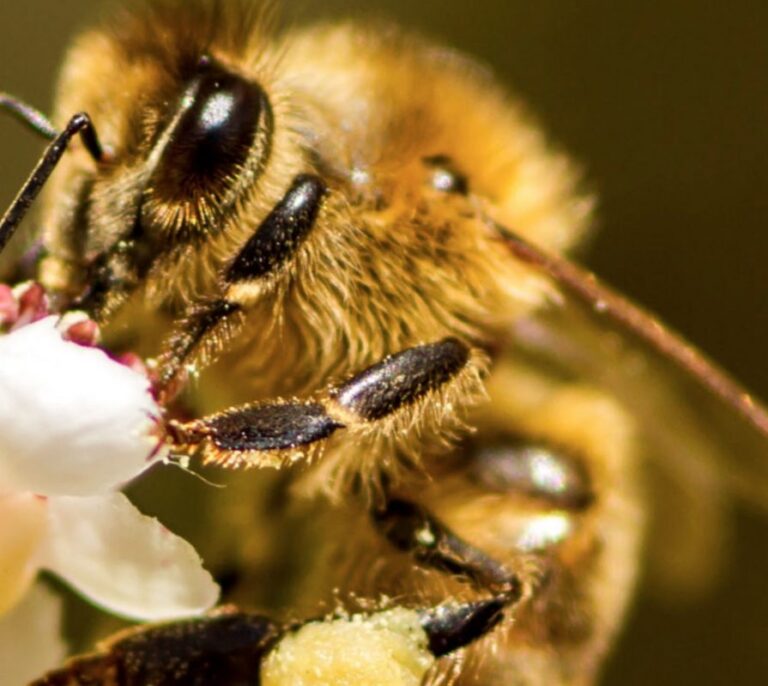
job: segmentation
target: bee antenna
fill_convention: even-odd
[[[30,129],[42,137],[48,140],[53,140],[58,133],[48,117],[39,110],[17,98],[7,93],[0,92],[0,110],[4,110]]]
[[[108,157],[98,139],[90,117],[85,113],[76,114],[69,121],[63,131],[58,132],[44,115],[35,109],[10,96],[0,94],[0,109],[5,109],[39,134],[51,140],[37,164],[8,209],[0,220],[0,254],[13,235],[35,199],[60,161],[70,142],[76,135],[80,135],[87,150],[96,162],[104,162]]]
[[[566,291],[635,336],[659,354],[672,361],[698,383],[734,410],[763,436],[768,436],[768,411],[726,372],[682,338],[641,308],[603,283],[593,274],[566,259],[547,253],[511,230],[489,219],[490,223],[515,256],[523,262],[544,272]]]

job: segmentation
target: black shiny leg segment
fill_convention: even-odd
[[[238,462],[237,454],[286,450],[310,445],[327,438],[339,429],[384,419],[453,380],[469,362],[469,348],[455,338],[448,338],[436,343],[413,347],[390,357],[352,377],[340,386],[326,390],[317,401],[294,401],[246,405],[185,424],[171,423],[169,429],[171,440],[181,447],[188,448],[201,445],[213,450],[213,461],[226,464]]]
[[[281,200],[264,219],[257,230],[226,269],[224,275],[224,282],[228,284],[247,282],[268,277],[290,260],[308,236],[315,224],[322,202],[327,190],[325,184],[319,177],[309,174],[301,174],[295,178],[291,186]]]
[[[159,388],[171,387],[178,378],[184,366],[192,360],[213,331],[228,323],[234,330],[240,323],[235,316],[246,310],[259,286],[266,284],[292,259],[315,225],[327,188],[321,178],[311,174],[301,174],[296,177],[283,197],[262,221],[255,232],[221,274],[223,297],[212,302],[199,305],[183,319],[167,343],[162,358]]]
[[[440,657],[466,646],[488,634],[504,617],[503,613],[509,602],[507,598],[500,596],[485,600],[454,604],[446,604],[419,612],[423,627],[428,637],[428,646],[433,655]]]
[[[392,499],[387,501],[383,507],[372,512],[372,519],[378,531],[396,548],[411,555],[420,563],[428,567],[464,578],[480,591],[490,592],[509,603],[517,602],[522,594],[522,586],[519,577],[493,558],[459,537],[421,506],[405,500]]]
[[[410,404],[453,379],[469,362],[470,352],[468,347],[455,338],[447,338],[437,343],[414,347],[392,356],[360,373],[329,394],[333,402],[360,421],[370,422],[384,418],[406,405]]]
[[[186,621],[180,621],[137,630],[111,642],[102,654],[76,658],[60,670],[51,673],[35,682],[31,686],[163,686],[196,686],[204,684],[219,684],[223,686],[258,683],[260,665],[264,656],[280,637],[281,628],[262,616],[239,612],[227,611],[217,615]]]

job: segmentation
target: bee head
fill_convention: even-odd
[[[65,156],[47,191],[48,202],[44,220],[49,257],[44,264],[43,277],[48,285],[102,319],[149,278],[154,270],[164,269],[225,231],[240,205],[259,190],[259,180],[270,160],[274,114],[260,75],[267,71],[257,58],[263,13],[234,4],[161,2],[139,12],[127,12],[104,28],[85,33],[73,47],[63,68],[56,109],[58,120],[64,121],[76,112],[87,112],[108,155],[96,162],[79,143]]]

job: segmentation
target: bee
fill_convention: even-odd
[[[227,490],[207,496],[208,515],[197,542],[205,558],[236,579],[228,599],[287,617],[309,618],[337,605],[369,607],[493,607],[492,617],[431,669],[425,683],[548,685],[595,684],[633,596],[651,525],[644,467],[695,464],[701,490],[679,489],[701,513],[712,482],[726,478],[733,491],[761,501],[768,490],[765,451],[768,416],[760,404],[711,362],[649,315],[566,258],[589,228],[592,203],[573,164],[551,145],[518,103],[472,60],[391,26],[336,23],[279,31],[264,3],[159,0],[128,10],[76,39],[63,68],[53,124],[15,98],[3,97],[2,104],[52,142],[0,225],[1,249],[44,186],[39,278],[62,309],[81,308],[102,324],[109,346],[130,347],[155,360],[156,392],[167,410],[165,439],[176,455],[234,471]],[[166,646],[167,635],[204,637],[220,620],[140,630],[132,661],[152,660],[156,683],[198,683],[192,671],[158,663],[151,646]],[[705,570],[707,532],[687,531],[682,541]],[[64,672],[61,683],[112,683]],[[117,640],[98,661],[117,660],[125,643]],[[206,676],[220,684],[241,683],[224,671]],[[264,646],[259,642],[251,660],[255,680]],[[722,457],[729,459],[728,475],[713,476]]]

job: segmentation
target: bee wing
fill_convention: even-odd
[[[726,488],[750,502],[768,509],[768,413],[762,404],[718,366],[658,320],[578,266],[562,258],[549,255],[508,230],[496,227],[515,257],[546,273],[556,284],[562,297],[560,302],[516,324],[516,344],[533,355],[546,357],[565,371],[584,377],[610,390],[638,420],[644,441],[653,447],[651,452],[666,463],[661,467],[682,473],[689,484],[710,488],[714,473]]]

